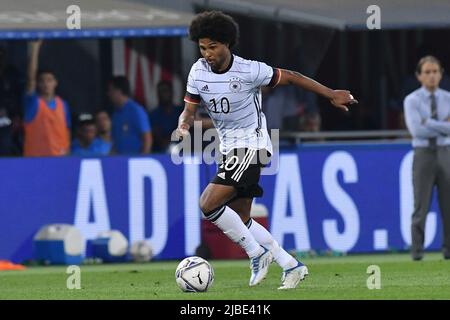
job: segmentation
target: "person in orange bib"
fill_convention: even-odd
[[[27,88],[24,105],[24,129],[25,133],[24,146],[24,156],[64,156],[70,152],[70,128],[71,124],[69,108],[65,101],[55,94],[58,83],[54,73],[49,70],[42,70],[38,72],[38,60],[40,48],[42,44],[42,40],[31,42],[31,53],[28,68]]]

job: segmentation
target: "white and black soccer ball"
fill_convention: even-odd
[[[214,280],[214,272],[212,267],[209,262],[202,258],[195,256],[191,256],[193,257],[188,257],[181,261],[178,266],[175,274],[176,278],[176,282],[180,289],[185,292],[203,292],[207,291],[212,284]]]
[[[139,241],[137,241],[133,243],[130,249],[130,254],[134,262],[147,262],[151,260],[153,256],[153,251],[151,246],[147,241],[143,240]]]

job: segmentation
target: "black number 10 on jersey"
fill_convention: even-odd
[[[222,97],[220,101],[220,109],[218,112],[218,107],[215,99],[211,99],[209,100],[212,104],[213,108],[211,111],[214,113],[219,113],[221,112],[226,114],[229,113],[230,109],[230,105],[229,101],[226,97]]]

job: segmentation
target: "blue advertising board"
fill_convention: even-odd
[[[169,155],[153,155],[148,157],[62,158],[5,158],[0,160],[0,258],[21,262],[32,257],[32,238],[42,225],[54,223],[69,223],[78,227],[86,241],[93,239],[102,231],[114,229],[119,230],[132,242],[145,239],[152,245],[156,259],[177,259],[193,254],[201,239],[201,213],[198,206],[198,200],[203,189],[214,175],[217,165],[187,161],[182,164],[175,164]],[[267,207],[270,230],[274,236],[285,248],[298,251],[317,250],[330,250],[352,253],[408,249],[411,242],[410,226],[413,207],[412,184],[412,150],[408,144],[377,144],[373,145],[327,145],[305,146],[279,152],[277,174],[262,175],[261,182],[265,195],[254,202]],[[426,248],[437,249],[441,246],[441,225],[436,199],[434,199],[426,225]]]

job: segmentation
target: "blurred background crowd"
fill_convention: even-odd
[[[198,47],[185,37],[164,36],[154,37],[135,36],[87,39],[0,40],[0,156],[51,156],[66,155],[95,156],[115,154],[146,154],[168,151],[171,136],[183,107],[185,81],[190,67],[199,56]],[[305,132],[406,129],[403,112],[403,98],[419,86],[414,73],[416,63],[421,57],[430,54],[440,59],[445,71],[450,60],[450,47],[446,41],[450,35],[449,28],[433,25],[433,12],[427,12],[416,22],[407,23],[407,16],[392,20],[399,23],[380,30],[368,30],[365,25],[366,13],[358,2],[348,1],[345,8],[333,7],[329,15],[347,14],[344,27],[331,26],[317,18],[314,22],[283,18],[281,12],[276,20],[258,13],[257,9],[249,13],[231,5],[223,8],[217,3],[213,9],[220,9],[232,15],[240,25],[241,35],[235,53],[245,58],[263,61],[269,65],[298,71],[336,89],[348,88],[360,103],[350,113],[344,114],[330,107],[329,102],[315,95],[290,86],[263,90],[263,108],[270,128],[292,133]],[[142,1],[136,3],[156,5],[171,13],[174,9],[191,14],[210,8],[206,1]],[[206,113],[199,111],[198,118],[203,119],[205,128],[212,126]],[[445,73],[440,87],[450,91],[450,79]],[[356,22],[352,11],[339,12],[347,8],[362,11]],[[389,3],[383,3],[383,13],[389,13]],[[299,4],[286,0],[280,7]],[[302,8],[307,14],[310,9],[306,4]],[[44,116],[43,110],[55,111]],[[427,10],[438,10],[430,6]]]

